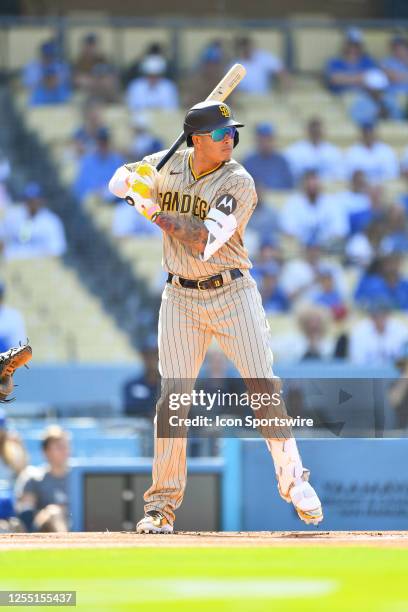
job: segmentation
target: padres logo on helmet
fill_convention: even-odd
[[[226,105],[222,104],[220,104],[219,109],[223,117],[228,118],[232,115],[231,114],[229,109]]]

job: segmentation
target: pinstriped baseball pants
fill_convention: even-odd
[[[183,392],[189,392],[198,374],[212,339],[216,338],[225,355],[231,360],[244,379],[272,379],[273,358],[270,346],[270,332],[256,283],[247,271],[243,271],[244,276],[226,284],[222,288],[202,291],[166,284],[163,294],[159,318],[159,370],[162,377],[162,394],[157,406],[159,412],[160,402],[169,401],[163,390],[163,380],[185,379],[190,388],[183,388]],[[174,512],[182,503],[186,482],[186,456],[187,436],[177,437],[157,437],[157,416],[156,419],[152,485],[144,495],[145,511],[158,510],[170,521],[174,521]],[[177,411],[178,417],[187,417],[189,407]]]

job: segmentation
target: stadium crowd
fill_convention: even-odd
[[[402,376],[392,384],[388,400],[398,427],[407,427],[408,369],[408,225],[408,146],[401,156],[379,136],[378,121],[408,121],[408,40],[399,34],[391,38],[387,57],[373,57],[366,51],[363,32],[355,28],[347,29],[338,57],[328,58],[320,79],[334,99],[345,97],[350,120],[359,128],[359,139],[345,149],[329,139],[327,126],[317,110],[306,122],[304,136],[282,148],[279,144],[280,126],[266,117],[254,127],[252,149],[241,156],[239,147],[234,154],[255,179],[259,201],[246,230],[246,242],[265,309],[272,324],[275,318],[281,323],[273,330],[272,346],[276,363],[341,360],[357,365],[382,367],[394,363]],[[123,71],[107,56],[97,35],[90,31],[83,37],[77,57],[69,64],[55,39],[42,42],[36,58],[26,65],[20,77],[29,108],[74,103],[81,109],[82,118],[65,147],[64,158],[74,160],[77,171],[71,187],[80,207],[91,195],[113,210],[111,233],[116,244],[144,237],[160,240],[161,231],[136,214],[130,206],[113,198],[107,185],[116,168],[128,160],[136,161],[169,145],[149,119],[149,109],[173,110],[187,107],[208,95],[208,84],[217,82],[229,64],[241,62],[248,71],[239,91],[248,96],[267,96],[272,90],[290,91],[294,77],[282,59],[255,45],[249,36],[239,36],[229,53],[223,41],[216,38],[202,50],[193,75],[178,75],[165,47],[156,41],[149,45],[144,54]],[[68,504],[69,435],[56,425],[44,432],[41,443],[45,464],[42,468],[30,466],[22,440],[7,428],[5,416],[0,414],[0,530],[66,531],[69,527]],[[48,208],[43,186],[31,181],[13,199],[9,187],[11,164],[0,151],[0,250],[3,260],[61,257],[68,248],[62,220]],[[143,367],[122,388],[122,409],[127,416],[152,417],[159,385],[157,337],[148,335],[140,347]],[[6,302],[6,286],[0,282],[0,352],[27,339],[23,315]],[[126,149],[118,148],[104,118],[104,110],[112,104],[127,106],[131,128]],[[203,370],[208,378],[233,376],[230,366],[219,352],[210,351]],[[11,497],[1,496],[1,480],[16,486]],[[160,293],[166,276],[159,271],[154,286]],[[387,186],[396,180],[401,188],[390,196]]]
[[[408,179],[408,147],[402,157],[378,135],[378,120],[406,121],[406,95],[408,91],[408,40],[399,34],[391,37],[387,57],[373,57],[367,52],[363,32],[352,27],[346,31],[337,57],[328,58],[320,78],[333,97],[349,96],[349,116],[358,126],[360,138],[344,150],[326,136],[326,126],[317,109],[305,124],[305,136],[283,148],[279,146],[279,124],[274,125],[266,115],[253,131],[253,149],[240,158],[239,147],[235,155],[256,181],[259,203],[249,223],[246,238],[267,315],[289,314],[296,323],[288,333],[274,334],[276,360],[319,359],[338,358],[369,365],[392,361],[408,336],[408,327],[401,317],[408,309],[407,227],[408,187],[390,197],[386,188],[388,182]],[[181,109],[204,95],[209,82],[218,79],[228,65],[239,61],[248,71],[238,90],[250,96],[268,95],[271,90],[290,91],[293,78],[282,59],[256,45],[249,36],[239,36],[228,50],[222,39],[215,39],[203,49],[194,68],[197,78],[196,86],[187,88],[183,73],[179,76],[163,44],[153,41],[132,65],[121,71],[107,55],[96,33],[90,32],[83,36],[76,59],[69,64],[55,39],[42,42],[36,57],[26,65],[21,76],[29,106],[58,105],[74,99],[82,110],[82,119],[66,148],[65,155],[75,160],[77,171],[71,189],[80,203],[95,196],[113,207],[112,237],[117,240],[131,240],[139,236],[160,237],[160,231],[137,215],[125,203],[116,201],[106,186],[115,169],[129,159],[136,160],[168,146],[149,121],[148,109]],[[40,184],[27,184],[20,206],[11,205],[4,194],[0,238],[4,258],[59,256],[67,250],[63,227],[58,217],[47,208]],[[127,105],[132,130],[126,150],[118,149],[104,119],[104,110],[110,103]],[[1,176],[2,193],[7,194],[7,160],[3,160]],[[160,289],[164,275],[159,274],[156,286]],[[367,349],[362,351],[362,338],[367,338]]]

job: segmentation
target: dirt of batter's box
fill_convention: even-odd
[[[211,547],[218,548],[241,547],[246,548],[265,547],[303,547],[308,546],[317,547],[368,546],[372,547],[403,548],[408,548],[408,531],[352,531],[348,532],[336,531],[296,532],[177,532],[173,534],[137,534],[133,532],[110,532],[94,532],[42,534],[0,534],[0,550],[64,548],[95,548],[182,547]]]

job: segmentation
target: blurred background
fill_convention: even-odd
[[[131,527],[142,509],[140,498],[148,478],[152,445],[152,419],[158,382],[156,329],[160,296],[166,278],[161,269],[161,234],[108,192],[107,184],[117,166],[169,146],[180,133],[185,110],[205,97],[232,63],[241,62],[248,74],[229,101],[236,116],[245,124],[234,156],[255,178],[260,201],[246,231],[246,241],[271,328],[276,373],[282,377],[392,379],[384,397],[384,424],[391,430],[404,431],[408,423],[408,232],[408,5],[402,0],[308,2],[264,3],[221,0],[203,4],[156,2],[153,13],[151,4],[122,1],[119,15],[110,0],[94,2],[9,0],[0,6],[0,352],[28,338],[35,354],[30,372],[17,373],[16,399],[4,415],[2,448],[19,444],[19,460],[13,467],[3,449],[5,492],[21,472],[18,495],[28,506],[38,494],[25,468],[56,460],[44,453],[45,425],[62,427],[51,436],[51,447],[56,444],[62,495],[67,496],[65,466],[69,456],[100,471],[118,461],[129,470],[108,498],[119,500],[118,508],[94,523],[75,522],[80,528]],[[189,453],[218,471],[223,451],[220,440],[190,440]],[[237,374],[213,346],[203,368],[203,375],[220,378]],[[219,501],[214,500],[214,525],[220,527]],[[219,484],[210,480],[211,495],[218,496]],[[371,394],[358,401],[371,410]],[[77,515],[83,513],[83,493],[79,494]],[[136,466],[144,482],[132,483]],[[95,489],[88,499],[99,499]]]

